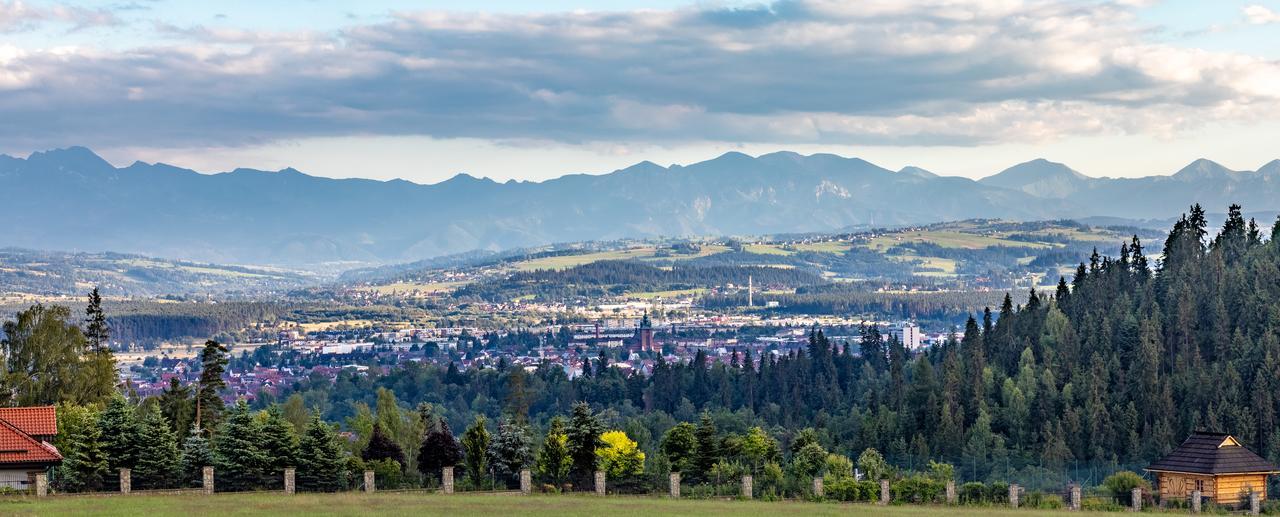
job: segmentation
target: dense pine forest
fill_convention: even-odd
[[[1138,237],[1121,245],[1118,257],[1093,256],[1080,265],[1072,282],[1061,281],[1056,291],[1006,296],[1002,305],[971,317],[948,344],[916,357],[870,328],[857,343],[832,343],[816,328],[806,351],[762,358],[740,355],[730,363],[707,364],[701,354],[689,364],[658,364],[652,377],[625,376],[601,357],[584,376],[569,380],[560,368],[541,368],[530,374],[519,368],[463,371],[410,364],[381,376],[342,375],[336,383],[297,384],[292,391],[336,421],[351,416],[380,387],[391,389],[402,400],[433,403],[450,421],[469,422],[478,413],[494,418],[507,414],[526,416],[538,426],[582,400],[603,411],[611,425],[629,430],[648,451],[678,421],[695,421],[705,410],[723,431],[741,433],[759,424],[787,443],[802,428],[813,427],[825,446],[851,455],[871,446],[885,452],[891,461],[920,465],[931,458],[954,462],[965,478],[1033,478],[1047,484],[1076,476],[1079,466],[1140,465],[1175,447],[1194,428],[1231,432],[1268,459],[1280,460],[1276,391],[1280,363],[1280,221],[1266,235],[1234,205],[1222,230],[1211,237],[1202,209],[1196,205],[1173,226],[1158,259],[1150,259]]]

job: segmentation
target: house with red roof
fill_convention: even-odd
[[[57,433],[57,422],[55,406],[41,406],[39,407],[0,407],[0,487],[8,487],[20,490],[24,490],[34,486],[36,474],[45,472],[50,468],[61,463],[63,457],[50,442]]]

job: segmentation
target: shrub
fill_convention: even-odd
[[[1061,509],[1065,507],[1064,499],[1060,496],[1055,494],[1049,494],[1039,491],[1035,491],[1028,494],[1025,501],[1026,506],[1033,508],[1044,509]]]
[[[840,501],[849,502],[868,502],[878,500],[879,487],[877,482],[871,481],[858,481],[852,478],[843,478],[824,487],[827,498]]]
[[[1110,500],[1102,498],[1086,498],[1082,500],[1081,505],[1082,510],[1089,511],[1112,512],[1121,512],[1125,510],[1125,507]]]
[[[961,504],[983,504],[989,501],[987,493],[987,488],[982,482],[967,482],[960,486],[959,491],[959,499]]]
[[[1130,506],[1132,501],[1132,489],[1141,487],[1146,493],[1150,491],[1151,487],[1150,483],[1139,475],[1131,471],[1119,471],[1104,479],[1102,486],[1117,502],[1124,506]]]
[[[394,489],[401,488],[403,482],[403,478],[401,466],[396,460],[388,458],[366,462],[367,467],[375,472],[375,484],[378,489]]]
[[[996,481],[988,485],[987,496],[987,501],[997,504],[1003,504],[1008,503],[1009,488],[1009,484],[1004,482]]]
[[[899,480],[891,485],[891,491],[894,501],[914,503],[929,503],[940,502],[945,489],[944,483],[921,475],[915,475]]]

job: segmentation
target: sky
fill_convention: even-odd
[[[571,173],[604,173],[646,160],[665,165],[701,161],[731,150],[759,154],[782,150],[856,156],[889,168],[915,165],[941,174],[983,177],[1032,158],[1057,160],[1091,176],[1131,177],[1172,173],[1197,158],[1210,158],[1236,170],[1252,170],[1280,156],[1280,0],[778,0],[771,2],[645,0],[361,1],[0,1],[0,152],[16,155],[74,145],[88,146],[117,165],[158,161],[209,172],[248,167],[273,170],[291,166],[313,175],[438,182],[462,172],[495,179],[540,181]]]

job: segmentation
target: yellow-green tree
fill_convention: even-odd
[[[639,450],[637,442],[630,439],[625,432],[618,430],[604,432],[599,438],[604,444],[595,450],[599,466],[612,479],[624,479],[641,474],[644,469],[645,454]]]

